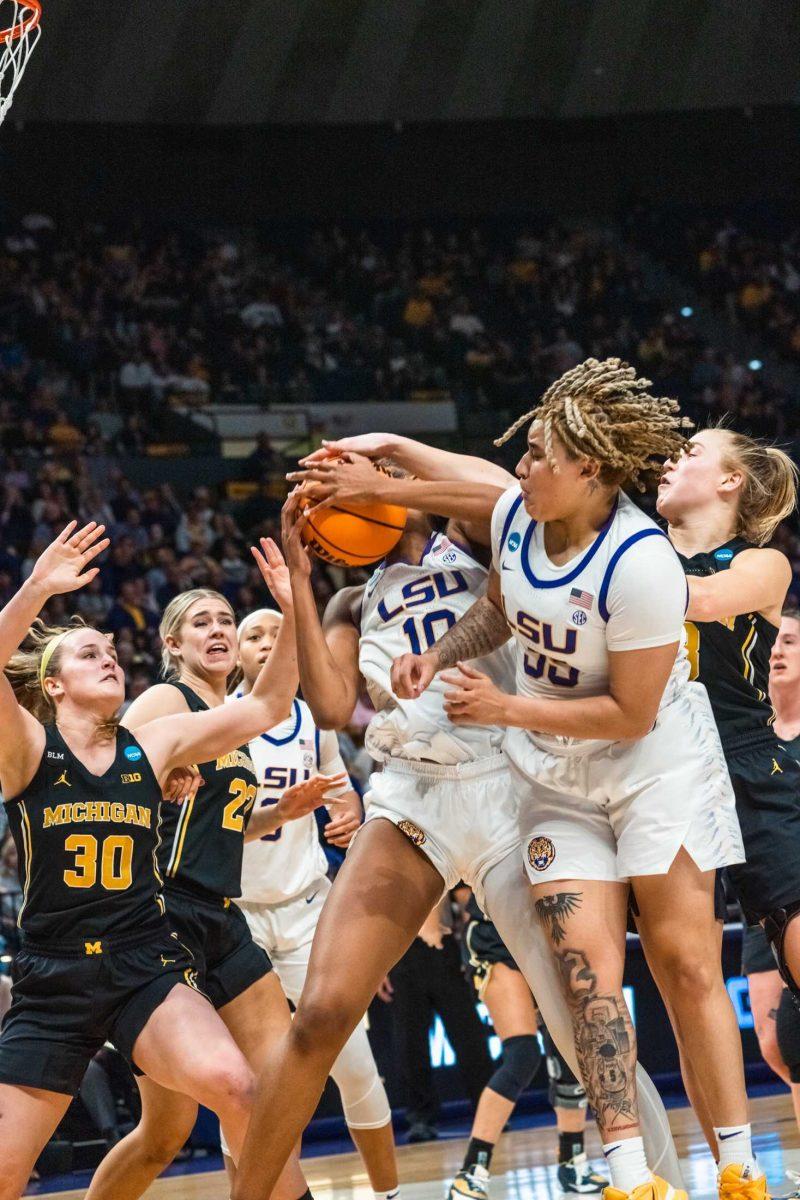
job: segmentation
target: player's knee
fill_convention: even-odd
[[[722,977],[718,959],[712,954],[706,953],[706,948],[684,949],[678,946],[669,948],[658,960],[658,970],[663,979],[671,1000],[677,1003],[684,1001],[697,1005],[712,995],[722,984]]]
[[[243,1056],[231,1054],[222,1060],[218,1057],[208,1075],[203,1081],[203,1090],[207,1099],[202,1099],[204,1103],[219,1115],[221,1113],[238,1113],[249,1112],[253,1101],[256,1083],[254,1075]]]
[[[796,1000],[787,988],[782,993],[775,1024],[777,1048],[780,1058],[787,1068],[792,1083],[800,1083],[800,1013]]]
[[[320,988],[306,992],[292,1022],[292,1037],[295,1047],[302,1055],[307,1056],[339,1049],[347,1039],[358,1017],[351,1012],[352,1000],[346,994],[333,991],[327,992]]]
[[[576,1110],[586,1109],[588,1103],[585,1090],[578,1080],[546,1030],[543,1033],[545,1043],[547,1072],[549,1083],[549,1102],[553,1108]]]
[[[543,1057],[537,1036],[528,1034],[508,1038],[502,1041],[502,1062],[490,1079],[488,1085],[493,1091],[514,1103],[532,1080]]]

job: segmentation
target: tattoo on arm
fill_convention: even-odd
[[[636,1088],[636,1037],[624,999],[620,993],[600,993],[596,974],[592,970],[588,955],[583,950],[566,949],[555,952],[572,1018],[579,1069],[590,1102],[595,1111],[602,1134],[615,1134],[638,1124]]]
[[[767,1016],[770,1019],[777,1021],[778,1014],[778,1010],[775,1008],[771,1008],[768,1012]]]
[[[437,641],[434,648],[438,656],[441,670],[452,667],[458,662],[486,655],[505,643],[510,638],[510,629],[503,614],[488,597],[483,596]]]
[[[565,939],[566,935],[565,923],[567,918],[582,905],[582,894],[564,892],[542,897],[534,903],[539,921],[548,928],[551,940],[557,946]]]

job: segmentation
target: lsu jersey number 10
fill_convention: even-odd
[[[392,696],[390,676],[393,660],[408,652],[419,654],[430,648],[485,592],[489,572],[464,548],[437,532],[429,540],[418,562],[399,561],[379,566],[366,585],[362,604],[359,664],[377,713],[367,730],[366,747],[378,761],[397,758],[455,764],[499,753],[504,733],[500,728],[454,727],[444,713],[443,697],[447,687],[438,675],[421,697],[407,702]],[[508,645],[475,662],[475,667],[489,675],[502,690],[513,691],[513,655]]]
[[[521,694],[561,700],[605,694],[609,686],[609,652],[649,648],[678,642],[676,662],[661,703],[668,703],[688,674],[683,623],[688,593],[682,566],[666,535],[621,491],[609,516],[590,545],[567,563],[556,566],[549,559],[545,545],[545,527],[529,518],[519,486],[507,490],[496,505],[492,522],[493,564],[499,575],[504,611],[517,643],[516,690]],[[599,743],[532,733],[531,738],[543,748],[564,751],[571,745],[583,749]]]

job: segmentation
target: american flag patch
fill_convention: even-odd
[[[592,609],[594,598],[592,594],[577,588],[572,588],[570,594],[569,599],[569,603],[588,610]]]

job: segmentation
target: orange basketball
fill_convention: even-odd
[[[330,563],[341,566],[366,566],[381,559],[395,547],[405,529],[407,510],[402,506],[384,503],[347,503],[339,505],[333,504],[314,513],[301,530],[302,539],[315,555]]]

